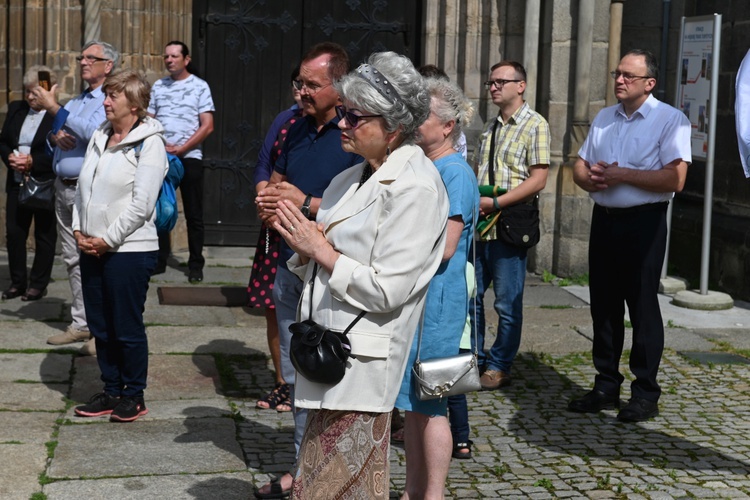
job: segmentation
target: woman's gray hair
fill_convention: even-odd
[[[391,133],[401,127],[401,134],[406,144],[415,142],[418,128],[429,116],[430,99],[424,84],[424,80],[407,57],[391,52],[382,52],[370,54],[366,64],[347,74],[333,85],[343,100],[349,101],[366,114],[381,114],[386,123],[386,130]],[[377,77],[370,76],[366,77],[361,74],[368,69],[387,80],[385,84],[377,82]],[[395,90],[396,95],[387,97],[389,88]]]
[[[34,65],[29,67],[23,76],[22,85],[26,87],[32,84],[36,85],[39,83],[38,76],[38,71],[45,71],[49,72],[50,76],[50,85],[54,85],[57,83],[57,79],[56,75],[49,67],[42,65]]]
[[[451,136],[452,144],[455,146],[460,137],[463,127],[468,126],[473,118],[475,110],[474,106],[459,87],[453,83],[439,78],[426,78],[425,83],[431,99],[431,111],[439,120],[442,125],[454,119],[455,123]]]

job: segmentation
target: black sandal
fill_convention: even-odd
[[[454,446],[452,454],[452,457],[458,459],[472,459],[472,454],[471,447],[473,444],[473,440],[468,440],[467,442],[457,443]],[[466,452],[461,451],[463,449],[467,449],[470,451]]]
[[[291,489],[285,491],[283,490],[280,482],[281,478],[277,477],[270,481],[270,491],[267,493],[260,493],[260,489],[255,489],[254,496],[258,499],[283,499],[288,498],[291,492]]]
[[[256,402],[256,407],[262,409],[267,409],[271,410],[276,409],[279,404],[288,404],[290,401],[290,392],[289,385],[285,383],[277,383],[274,389],[265,396]],[[261,406],[261,403],[266,403],[269,407]]]

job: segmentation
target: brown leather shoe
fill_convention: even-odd
[[[483,374],[480,379],[480,383],[484,391],[485,390],[492,390],[510,385],[511,381],[511,375],[498,370],[488,369]]]

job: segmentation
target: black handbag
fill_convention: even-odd
[[[20,187],[18,200],[20,205],[30,209],[46,210],[50,211],[54,210],[55,200],[55,190],[54,185],[55,179],[45,180],[38,180],[30,175],[26,175]]]
[[[310,309],[308,319],[301,322],[290,324],[289,329],[292,334],[290,349],[290,358],[295,369],[304,377],[313,382],[330,385],[336,385],[344,376],[348,360],[351,356],[351,345],[347,336],[352,327],[366,314],[363,310],[350,324],[344,332],[333,331],[312,321],[312,294],[317,268],[316,263],[313,272],[310,296]]]
[[[497,234],[499,239],[505,243],[521,248],[530,248],[537,244],[540,239],[539,216],[539,210],[535,205],[524,203],[503,208],[500,214],[497,226]]]

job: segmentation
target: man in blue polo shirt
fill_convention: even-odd
[[[335,176],[344,170],[363,161],[359,155],[343,152],[335,109],[340,102],[339,95],[331,84],[349,71],[349,61],[345,49],[338,44],[326,42],[314,46],[301,61],[299,79],[293,83],[301,93],[302,106],[306,114],[305,119],[298,120],[290,129],[268,186],[258,193],[256,201],[261,218],[271,227],[278,201],[284,199],[293,201],[309,219],[314,219],[324,191]],[[273,296],[279,329],[282,372],[284,380],[289,384],[292,403],[294,399],[295,370],[289,356],[291,336],[289,325],[296,321],[296,312],[302,289],[303,282],[287,269],[287,261],[294,253],[282,239],[277,271],[274,283]],[[307,414],[306,410],[295,408],[295,448],[299,450]],[[267,484],[256,493],[262,496],[274,490],[290,491],[293,477],[287,473],[275,485]]]

